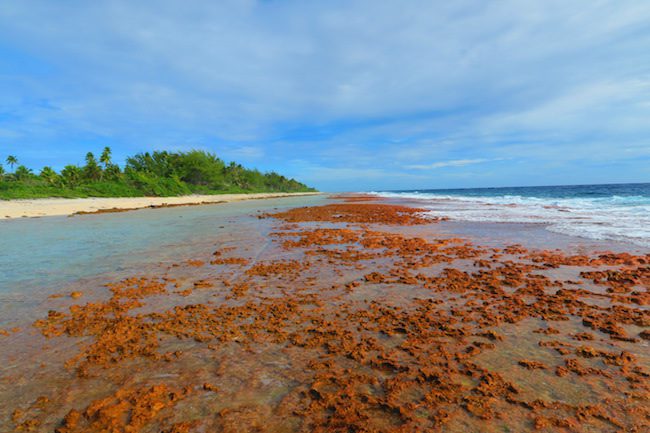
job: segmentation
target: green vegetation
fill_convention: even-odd
[[[315,190],[293,179],[289,179],[274,172],[266,173],[246,168],[233,162],[227,164],[212,153],[195,150],[184,152],[173,152],[161,151],[141,153],[128,158],[124,170],[111,161],[111,148],[105,147],[98,160],[92,152],[87,152],[84,166],[67,165],[58,173],[52,168],[46,165],[37,175],[30,169],[20,164],[17,157],[11,155],[6,158],[6,162],[12,171],[8,172],[0,163],[0,199],[60,197],[125,197],[148,196],[172,196],[195,194],[247,193],[264,192],[306,192]]]

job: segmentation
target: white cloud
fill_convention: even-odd
[[[557,96],[523,111],[507,113],[484,119],[485,127],[492,130],[501,130],[556,131],[597,130],[601,132],[623,132],[630,131],[636,133],[643,131],[650,134],[650,103],[650,70],[648,76],[612,81],[594,82],[578,85]]]
[[[11,138],[10,149],[40,150],[44,159],[64,146],[82,146],[87,139],[116,142],[124,152],[150,147],[205,146],[219,152],[222,142],[233,159],[276,161],[306,153],[314,166],[329,168],[331,176],[356,173],[371,182],[382,181],[376,167],[391,174],[398,170],[422,170],[490,163],[501,158],[537,158],[562,161],[567,155],[617,159],[619,144],[643,151],[649,133],[650,59],[646,52],[650,42],[650,2],[640,0],[504,1],[411,2],[358,0],[350,2],[254,1],[137,2],[118,0],[100,2],[27,0],[5,3],[0,10],[0,40],[20,56],[3,55],[3,60],[16,65],[10,73],[0,67],[0,135]],[[43,100],[57,109],[34,108],[33,100]],[[296,176],[311,176],[306,170]]]
[[[487,162],[491,161],[500,160],[498,159],[464,159],[444,161],[436,162],[428,164],[420,164],[408,165],[404,167],[408,169],[421,170],[425,170],[441,168],[450,167],[463,167],[469,165],[478,164]]]

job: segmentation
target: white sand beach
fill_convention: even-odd
[[[321,193],[255,193],[251,194],[194,195],[171,197],[132,197],[110,198],[77,198],[71,199],[63,198],[0,200],[0,219],[27,217],[38,217],[62,215],[70,215],[81,212],[92,212],[112,210],[128,210],[171,205],[194,205],[232,202],[236,201],[306,195],[313,195]]]

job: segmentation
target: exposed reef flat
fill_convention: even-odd
[[[60,198],[17,200],[0,200],[0,219],[27,217],[35,217],[128,211],[145,208],[157,208],[179,206],[214,204],[245,200],[283,197],[320,194],[318,193],[252,193],[246,194],[194,195],[171,197],[129,197],[107,198],[82,198],[68,199]]]
[[[439,235],[436,228],[445,221],[427,217],[414,207],[343,197],[342,202],[258,214],[259,231],[225,243],[216,238],[212,249],[179,259],[155,273],[136,275],[98,287],[77,287],[51,296],[48,313],[35,318],[29,329],[6,328],[0,333],[1,393],[0,423],[7,431],[110,432],[407,432],[430,431],[467,432],[584,432],[645,431],[650,414],[650,314],[650,255],[588,250],[577,255],[555,250],[530,249],[521,245],[481,246],[470,239]],[[232,231],[238,233],[238,222],[232,219]]]

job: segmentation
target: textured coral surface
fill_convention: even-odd
[[[650,256],[603,252],[569,256],[559,251],[534,251],[515,244],[500,248],[480,246],[462,238],[436,237],[437,220],[428,219],[421,210],[350,197],[346,202],[261,215],[259,222],[269,227],[256,238],[217,246],[210,254],[183,259],[153,275],[140,275],[109,283],[88,297],[83,291],[50,299],[58,306],[34,322],[33,346],[40,365],[30,370],[21,365],[4,371],[1,382],[4,408],[0,410],[2,431],[111,432],[523,432],[646,432],[650,421],[650,353],[649,348]],[[0,339],[28,331],[0,330]]]

